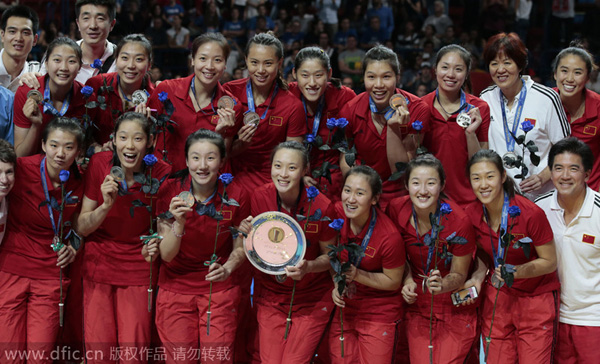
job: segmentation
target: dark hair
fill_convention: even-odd
[[[304,62],[308,60],[315,60],[319,61],[322,67],[328,72],[331,68],[330,59],[327,53],[323,50],[321,48],[312,46],[303,48],[299,51],[295,58],[294,64],[294,68],[297,72]],[[330,78],[330,81],[336,88],[341,89],[341,80],[334,78]]]
[[[302,158],[303,168],[306,168],[309,164],[309,154],[307,150],[301,142],[295,141],[286,141],[279,144],[274,148],[271,154],[270,159],[271,164],[273,163],[275,155],[279,150],[285,149],[289,149],[294,150],[300,153]]]
[[[143,114],[136,112],[130,111],[123,114],[116,120],[114,129],[113,134],[113,143],[114,145],[117,135],[117,133],[122,123],[128,121],[135,121],[140,125],[148,140],[153,136],[155,132],[154,128],[154,124]],[[120,166],[120,162],[116,153],[116,148],[113,148],[113,165]],[[150,146],[152,147],[147,148],[147,153],[152,153],[154,147]]]
[[[58,37],[51,42],[48,46],[46,52],[44,56],[45,62],[47,63],[50,56],[57,47],[62,46],[67,46],[73,49],[75,53],[78,58],[80,66],[82,63],[82,51],[80,46],[76,42],[69,38],[65,37]]]
[[[62,117],[56,117],[50,121],[50,122],[43,130],[41,139],[44,144],[47,141],[50,133],[56,130],[61,130],[69,133],[75,136],[77,144],[77,149],[82,149],[84,145],[84,133],[81,127],[80,121],[76,118]]]
[[[413,170],[419,167],[429,167],[433,169],[438,173],[441,186],[445,186],[446,180],[446,176],[441,161],[431,154],[418,155],[415,159],[414,159],[409,162],[407,167],[404,173],[404,181],[407,191],[411,173],[413,172]],[[447,198],[443,191],[439,194],[441,198]]]
[[[284,58],[284,49],[283,45],[280,40],[276,37],[272,31],[265,33],[261,33],[257,34],[250,39],[247,44],[245,51],[246,57],[248,57],[250,50],[253,45],[259,45],[268,46],[274,49],[277,59],[280,60]],[[288,89],[287,83],[283,77],[281,67],[279,67],[277,81],[279,87],[284,90]]]
[[[388,63],[394,72],[396,76],[400,76],[400,64],[397,55],[390,49],[382,45],[376,45],[367,52],[364,57],[362,67],[363,77],[365,73],[368,66],[371,62],[380,61],[384,61]]]
[[[116,2],[113,0],[77,0],[75,4],[75,8],[76,18],[79,18],[81,7],[85,5],[103,6],[107,8],[108,15],[111,22],[115,19],[116,15]]]
[[[343,185],[349,176],[354,175],[363,175],[366,179],[371,188],[373,197],[379,196],[382,192],[382,182],[381,178],[377,172],[371,167],[364,165],[353,166],[344,176]]]
[[[470,180],[470,171],[472,166],[477,163],[482,162],[489,162],[495,165],[495,166],[501,175],[505,175],[506,173],[503,163],[502,159],[499,154],[492,150],[488,149],[481,149],[473,155],[467,163],[466,172]],[[508,194],[510,198],[513,198],[515,194],[515,184],[510,176],[506,175],[506,179],[503,184],[503,188]]]
[[[446,54],[451,53],[457,53],[463,61],[467,67],[466,72],[468,76],[471,69],[471,53],[463,47],[459,45],[455,44],[451,44],[445,46],[440,49],[436,55],[434,62],[434,68],[436,68],[439,62]]]
[[[118,57],[123,48],[126,44],[135,42],[141,45],[144,49],[149,59],[151,65],[153,58],[152,45],[148,39],[142,34],[130,34],[122,38],[120,42],[119,42],[115,52],[116,57]]]
[[[32,34],[34,38],[37,33],[39,26],[39,18],[37,14],[34,10],[27,6],[23,5],[14,5],[7,8],[2,14],[0,21],[0,27],[4,32],[6,29],[8,19],[12,17],[16,17],[25,18],[31,20],[32,24]]]
[[[218,44],[222,48],[224,55],[226,61],[230,53],[230,47],[228,42],[226,38],[220,33],[212,33],[208,32],[210,33],[205,33],[195,38],[192,44],[192,58],[194,58],[197,52],[200,47],[207,43],[213,42]]]
[[[590,73],[597,68],[597,67],[592,56],[583,46],[580,41],[572,41],[569,47],[562,50],[559,53],[555,58],[552,63],[552,70],[553,74],[556,74],[559,64],[562,59],[568,55],[578,56],[586,65],[587,72],[589,77]]]
[[[187,160],[188,153],[191,146],[196,143],[202,141],[207,141],[218,147],[219,151],[220,157],[223,161],[226,157],[226,146],[223,137],[219,134],[213,131],[206,129],[199,129],[192,133],[187,137],[184,149],[186,158]]]
[[[585,171],[591,171],[594,163],[594,156],[590,147],[585,143],[575,137],[568,137],[559,141],[551,147],[548,157],[548,165],[551,171],[553,168],[554,160],[556,156],[564,153],[569,153],[577,155],[581,158]]]
[[[527,54],[527,50],[525,45],[516,33],[513,32],[509,33],[500,33],[490,37],[484,48],[483,58],[487,66],[501,53],[505,53],[503,54],[514,61],[522,74],[528,63]]]
[[[16,153],[13,146],[7,141],[3,139],[0,139],[0,161],[11,164],[15,166],[17,162],[17,158]]]

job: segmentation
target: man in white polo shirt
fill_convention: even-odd
[[[548,158],[552,181],[556,189],[539,196],[535,203],[544,210],[553,230],[558,262],[558,272],[561,285],[560,323],[555,358],[555,363],[599,363],[598,349],[600,345],[600,271],[600,193],[594,191],[586,185],[593,165],[593,155],[590,147],[573,136],[560,141],[552,146]]]

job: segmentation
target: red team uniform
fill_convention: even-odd
[[[304,137],[307,131],[302,104],[291,92],[274,86],[263,104],[255,106],[255,111],[261,118],[258,127],[253,136],[250,145],[240,154],[230,159],[232,170],[237,182],[249,190],[253,189],[271,181],[270,173],[271,169],[270,156],[273,148],[290,137]],[[240,100],[242,113],[247,113],[249,109],[247,91],[248,78],[227,82],[223,87]]]
[[[210,261],[213,253],[217,223],[214,218],[191,211],[186,215],[185,234],[182,238],[179,253],[169,262],[162,261],[158,283],[160,287],[157,299],[156,324],[162,342],[167,348],[167,363],[191,363],[200,361],[210,363],[233,363],[233,345],[237,325],[236,320],[240,295],[240,287],[236,285],[231,277],[222,282],[214,282],[212,286],[210,335],[207,336],[206,321],[210,282],[204,279],[209,269],[203,262]],[[217,193],[208,204],[214,204],[216,211],[221,211],[224,220],[220,220],[216,254],[220,258],[219,263],[224,264],[232,251],[234,241],[228,227],[237,227],[250,213],[249,198],[246,192],[235,183],[227,186],[227,195],[239,203],[240,207],[222,205],[223,184],[217,182],[219,186]],[[187,176],[183,179],[168,179],[162,187],[156,210],[160,213],[168,211],[171,199],[183,191],[191,191],[191,177]],[[200,353],[212,351],[215,355],[197,358],[190,355],[185,355],[185,360],[176,354],[197,349],[200,342]]]
[[[60,270],[57,265],[57,254],[50,245],[55,235],[47,206],[38,206],[46,199],[43,187],[40,166],[45,160],[45,155],[39,155],[19,158],[15,167],[19,182],[15,184],[9,196],[9,208],[7,228],[0,250],[0,284],[2,291],[0,298],[0,344],[2,350],[0,362],[7,362],[4,349],[42,351],[48,356],[54,348],[59,330]],[[71,202],[65,204],[63,215],[65,238],[70,229],[72,215],[79,211],[83,197],[84,184],[82,178],[72,173],[65,185],[65,193],[72,191]],[[50,197],[61,203],[61,186],[54,187],[44,166],[44,176]],[[70,282],[67,267],[63,272],[63,300]],[[53,210],[52,214],[56,228],[60,230],[59,219],[59,211]],[[51,363],[49,359],[37,361]]]
[[[435,91],[424,96],[422,100],[429,107],[430,115],[430,131],[424,135],[423,144],[429,152],[442,162],[446,176],[446,183],[444,191],[452,200],[463,206],[476,200],[475,196],[470,185],[470,181],[465,172],[469,157],[466,138],[464,129],[455,122],[458,114],[450,116],[446,121],[434,105],[436,95]],[[478,108],[483,121],[475,133],[480,143],[487,142],[490,117],[489,107],[486,102],[470,94],[465,94],[467,103]]]
[[[123,103],[120,95],[118,79],[119,79],[117,71],[112,73],[101,74],[91,78],[86,82],[86,86],[91,86],[94,90],[94,94],[89,100],[97,100],[97,96],[104,96],[107,107],[103,111],[99,107],[95,108],[97,115],[92,119],[97,128],[94,128],[96,142],[103,144],[109,141],[114,128],[115,122],[119,116],[128,111],[134,111],[135,107],[125,110],[123,108]],[[141,85],[146,87],[141,89],[146,91],[148,96],[152,95],[154,91],[154,86],[147,76]],[[112,90],[107,93],[100,93],[99,88],[105,85],[112,87]]]
[[[148,290],[150,266],[141,255],[142,243],[139,236],[149,234],[150,213],[143,207],[134,208],[131,216],[132,201],[139,199],[149,206],[152,198],[154,205],[152,210],[156,211],[156,195],[147,195],[142,192],[140,182],[135,182],[128,190],[128,194],[118,197],[102,224],[87,237],[83,264],[84,290],[84,335],[87,349],[103,350],[105,359],[109,357],[111,347],[133,348],[148,347],[151,333],[152,313],[148,312]],[[100,187],[112,166],[113,152],[100,152],[92,157],[86,173],[86,198],[96,201],[99,207],[103,202]],[[165,162],[160,161],[152,167],[151,176],[160,180],[172,170]],[[158,265],[155,259],[152,272],[157,272]]]
[[[392,200],[388,206],[388,213],[390,217],[397,225],[404,241],[407,255],[413,279],[416,283],[417,301],[410,305],[406,305],[406,335],[408,339],[410,349],[410,363],[429,363],[429,327],[431,303],[431,295],[428,290],[422,292],[423,282],[422,275],[427,275],[426,269],[429,249],[427,246],[415,246],[419,243],[423,245],[423,236],[431,233],[431,230],[419,236],[411,223],[413,219],[413,206],[409,195]],[[434,296],[433,316],[433,362],[438,363],[463,363],[477,335],[477,316],[476,305],[454,307],[451,297],[451,292]],[[475,237],[472,225],[465,212],[455,202],[447,200],[453,211],[449,214],[444,216],[440,222],[444,227],[440,235],[438,252],[442,253],[442,247],[444,243],[452,256],[460,256],[473,255],[476,249]],[[438,269],[443,277],[450,273],[451,261],[446,262],[438,258]],[[467,243],[462,245],[448,243],[445,239],[453,233],[466,239]],[[429,270],[433,270],[435,257],[431,257]]]
[[[499,291],[487,363],[547,363],[551,361],[558,324],[558,308],[559,303],[558,290],[560,286],[556,272],[537,277],[516,280],[510,289],[505,284]],[[532,202],[517,194],[509,203],[520,207],[521,215],[515,218],[515,224],[511,231],[515,238],[513,242],[527,237],[531,238],[534,246],[541,246],[553,241],[553,233],[544,212]],[[478,246],[492,258],[492,242],[498,250],[498,232],[491,230],[483,218],[484,214],[481,203],[477,202],[469,205],[466,211],[474,225]],[[481,295],[482,307],[482,336],[488,336],[497,289],[489,282],[495,270],[491,268]],[[506,254],[505,259],[508,264],[520,265],[538,258],[533,246],[528,259],[521,248],[515,250],[512,246],[505,250]],[[508,218],[508,228],[510,228],[513,218]]]
[[[369,104],[369,94],[364,92],[345,105],[339,114],[350,122],[346,130],[348,138],[353,139],[353,143],[357,150],[356,163],[367,165],[375,169],[383,180],[383,193],[379,201],[380,205],[384,210],[390,200],[406,193],[402,181],[403,180],[387,181],[392,173],[388,161],[386,147],[387,127],[384,127],[381,135],[377,130],[372,119]],[[410,123],[402,127],[403,139],[406,135],[415,133],[410,124],[419,119],[423,124],[422,134],[426,133],[429,129],[430,112],[426,104],[418,97],[397,88],[395,93],[404,95],[408,100],[408,107],[410,115]]]
[[[344,358],[341,357],[341,347],[340,343],[341,325],[339,311],[334,315],[329,335],[331,363],[390,363],[392,359],[397,326],[402,316],[402,299],[399,289],[395,291],[387,291],[374,289],[359,283],[353,282],[356,288],[353,298],[344,298],[346,306],[343,310],[344,322]],[[360,263],[359,269],[369,272],[380,272],[384,269],[391,269],[398,268],[404,265],[406,257],[403,241],[393,221],[388,218],[380,209],[375,208],[376,220],[374,229],[368,244],[365,249],[365,254]],[[368,230],[373,216],[371,211],[367,224],[357,236],[351,231],[349,221],[345,221],[340,233],[340,244],[346,244],[353,241],[360,246]],[[342,203],[338,201],[335,205],[337,216],[345,219]],[[347,253],[344,249],[339,260],[344,262],[348,260]]]
[[[333,284],[328,272],[308,273],[301,280],[296,282],[291,324],[287,340],[284,340],[286,321],[292,296],[293,280],[289,278],[280,284],[273,276],[255,270],[255,300],[259,329],[260,363],[297,363],[310,361],[325,330],[334,305],[330,295]],[[251,213],[253,217],[268,211],[279,211],[296,218],[296,214],[313,215],[317,210],[321,210],[322,216],[332,217],[333,211],[331,203],[325,195],[319,194],[312,202],[308,201],[306,189],[301,188],[301,194],[295,211],[285,211],[278,202],[278,193],[274,184],[269,183],[256,190],[252,196]],[[334,239],[336,232],[328,226],[328,221],[304,221],[298,221],[304,232],[308,243],[304,259],[308,261],[316,259],[321,254],[319,242],[326,242]]]
[[[344,86],[337,88],[329,82],[324,94],[324,102],[319,122],[317,135],[321,137],[325,144],[329,138],[329,144],[333,145],[332,139],[334,134],[337,129],[330,131],[326,125],[327,120],[331,118],[339,118],[342,107],[352,100],[356,96],[354,91]],[[340,168],[331,171],[332,184],[325,178],[318,179],[319,185],[319,189],[332,201],[337,201],[340,199],[341,187],[343,177]],[[331,164],[339,167],[339,162],[340,152],[337,150],[322,151],[315,147],[310,150],[310,162],[311,170],[319,169],[326,160]],[[305,108],[306,127],[309,133],[313,132],[315,115],[309,115]],[[302,94],[295,82],[289,84],[289,89],[298,99],[303,100]]]
[[[186,168],[184,148],[187,137],[193,132],[201,128],[215,131],[219,118],[216,112],[218,108],[218,100],[223,96],[229,96],[233,98],[235,103],[234,109],[236,116],[235,126],[227,129],[223,137],[226,139],[234,137],[243,124],[243,117],[238,99],[228,92],[217,82],[212,103],[196,113],[190,94],[190,88],[195,76],[191,75],[187,77],[163,81],[156,87],[155,91],[148,101],[148,106],[156,110],[157,114],[165,113],[163,104],[159,99],[160,92],[166,92],[175,109],[171,119],[178,124],[173,126],[175,130],[171,133],[167,130],[157,135],[157,141],[155,149],[155,154],[159,159],[163,158],[163,150],[167,150],[167,160],[173,165],[173,172]]]

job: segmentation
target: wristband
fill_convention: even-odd
[[[176,222],[173,222],[171,225],[171,229],[173,234],[178,238],[180,238],[184,236],[185,234],[185,227],[183,230],[181,234],[179,234],[175,231],[175,227],[174,226]]]

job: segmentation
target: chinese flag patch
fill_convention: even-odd
[[[584,128],[583,133],[587,135],[590,135],[595,136],[597,131],[597,128],[594,126],[590,125],[586,125]]]
[[[536,119],[529,118],[525,118],[524,121],[529,121],[534,127],[536,124]]]
[[[595,240],[595,236],[590,235],[586,234],[583,234],[582,241],[584,243],[590,244],[594,244]]]

